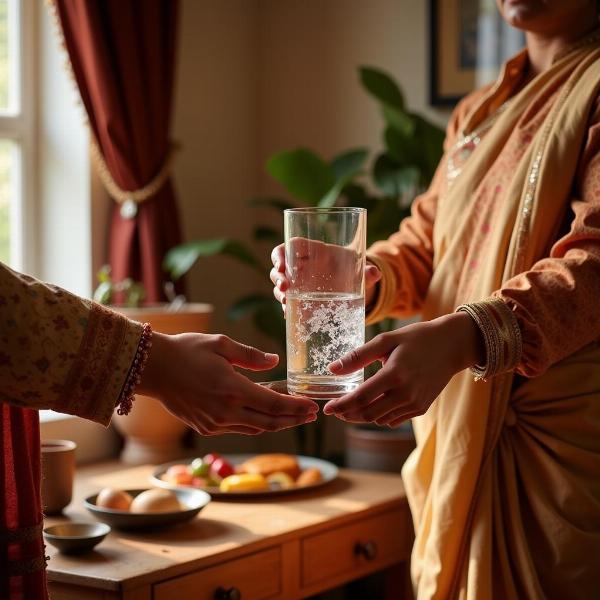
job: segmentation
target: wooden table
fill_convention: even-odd
[[[342,470],[339,479],[320,489],[269,500],[211,502],[193,521],[166,530],[144,533],[113,531],[94,551],[80,556],[61,555],[48,544],[48,574],[52,600],[116,599],[137,600],[216,600],[252,599],[293,600],[308,597],[378,571],[386,573],[386,597],[395,600],[409,597],[407,567],[413,536],[409,512],[401,480],[398,475]],[[62,518],[46,518],[46,525],[62,522],[66,519],[94,521],[83,507],[81,499],[105,486],[125,488],[147,487],[151,466],[127,468],[113,462],[80,469],[77,476],[74,499]]]

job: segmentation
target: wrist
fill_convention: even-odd
[[[446,331],[445,334],[452,343],[452,358],[454,369],[458,372],[478,364],[482,364],[486,362],[485,342],[477,324],[468,313],[462,311],[443,316],[439,318]]]
[[[150,349],[146,365],[141,375],[141,379],[136,388],[137,393],[157,398],[161,398],[165,374],[164,367],[164,357],[170,343],[170,336],[155,331],[153,334],[152,348]]]

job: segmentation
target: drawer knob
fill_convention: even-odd
[[[214,600],[241,600],[241,593],[238,588],[232,587],[227,589],[220,587],[214,592]]]
[[[366,560],[370,561],[376,558],[377,554],[377,544],[373,541],[368,541],[364,542],[357,542],[354,548],[354,552],[356,556],[363,556]]]

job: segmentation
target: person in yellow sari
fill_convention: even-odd
[[[416,533],[411,566],[416,599],[600,599],[600,34],[597,2],[590,0],[497,0],[504,19],[527,32],[527,48],[506,63],[496,84],[470,94],[457,106],[448,126],[444,156],[429,191],[414,201],[411,217],[403,222],[398,233],[370,248],[367,276],[368,321],[421,313],[423,321],[380,336],[329,366],[333,373],[349,373],[379,359],[385,366],[355,391],[327,404],[324,411],[351,422],[373,422],[392,427],[413,416],[417,447],[402,470]],[[287,285],[283,253],[279,247],[273,252],[275,296],[284,302]]]

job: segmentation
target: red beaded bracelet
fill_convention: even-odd
[[[120,399],[118,403],[117,412],[118,415],[128,415],[132,409],[135,391],[136,386],[141,382],[141,375],[146,364],[152,344],[152,330],[149,323],[144,323],[141,336],[136,353],[126,380],[121,393]]]

